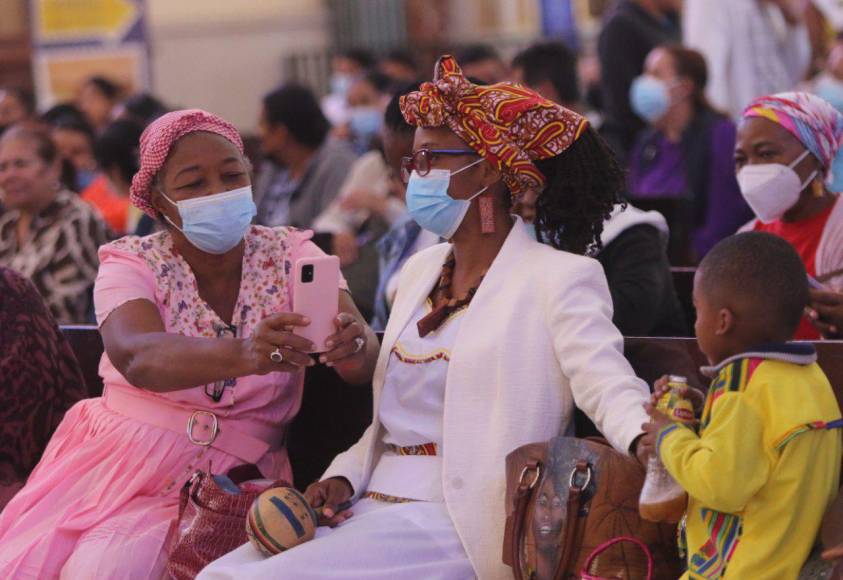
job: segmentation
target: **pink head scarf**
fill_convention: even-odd
[[[150,202],[150,194],[152,183],[165,162],[174,144],[185,135],[196,132],[211,132],[224,137],[236,146],[242,154],[244,150],[242,139],[234,126],[217,116],[199,109],[191,109],[171,112],[162,116],[149,125],[143,133],[140,140],[140,168],[133,178],[130,193],[130,200],[137,207],[152,217],[157,216]]]

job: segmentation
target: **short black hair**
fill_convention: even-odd
[[[411,69],[416,70],[418,66],[412,54],[408,50],[400,49],[395,49],[386,53],[381,60],[384,61],[391,61],[406,66]]]
[[[165,104],[156,97],[148,93],[141,93],[130,96],[122,103],[125,116],[130,117],[145,126],[149,124],[157,118],[166,114],[169,110]]]
[[[84,118],[77,118],[72,116],[60,117],[54,122],[51,125],[54,130],[64,130],[71,131],[82,134],[93,148],[96,138],[96,134],[90,123]]]
[[[88,78],[85,83],[94,86],[103,96],[112,101],[117,100],[121,93],[121,89],[118,84],[102,76],[97,75]]]
[[[264,111],[267,122],[271,125],[284,125],[298,142],[308,147],[317,148],[323,144],[330,130],[330,124],[323,113],[318,101],[312,91],[304,85],[290,83],[282,86],[267,94],[263,100]]]
[[[457,51],[456,58],[458,63],[463,66],[487,60],[502,60],[499,54],[491,45],[485,44],[473,44],[461,48]]]
[[[745,232],[728,237],[721,241],[704,257],[699,266],[699,289],[708,296],[716,292],[736,298],[754,306],[763,307],[763,319],[771,335],[768,340],[790,340],[798,327],[809,298],[809,290],[806,271],[800,256],[789,242],[777,236],[762,232]]]
[[[388,75],[376,70],[370,70],[364,75],[363,79],[375,88],[380,93],[389,93],[392,86],[392,80]]]
[[[563,42],[557,41],[535,43],[521,52],[513,60],[512,67],[522,69],[525,84],[533,86],[548,80],[553,86],[563,104],[577,102],[580,96],[576,56]]]
[[[374,66],[375,62],[375,58],[371,52],[365,49],[357,47],[353,47],[342,51],[338,53],[338,56],[345,58],[354,62],[364,69],[368,69]]]
[[[14,96],[14,97],[23,107],[28,115],[34,114],[35,110],[35,101],[33,93],[30,91],[20,87],[8,86],[0,87],[0,93],[8,93]]]
[[[409,93],[419,90],[422,81],[418,81],[401,87],[394,93],[386,108],[384,116],[384,126],[394,132],[405,134],[414,132],[417,126],[407,123],[400,109],[400,98]]]
[[[117,169],[124,180],[130,182],[139,168],[139,144],[144,128],[139,122],[131,119],[121,119],[110,123],[103,131],[97,139],[94,145],[94,156],[99,167],[104,170]]]
[[[86,124],[87,119],[80,109],[70,102],[63,102],[55,105],[46,111],[41,116],[41,120],[45,123],[52,126],[61,121],[79,121]]]

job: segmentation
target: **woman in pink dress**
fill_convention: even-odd
[[[159,577],[167,560],[162,548],[168,528],[176,514],[179,488],[200,467],[221,474],[238,465],[255,464],[266,479],[292,478],[282,436],[300,406],[304,368],[315,364],[307,352],[311,344],[291,331],[308,320],[291,312],[291,270],[298,257],[322,255],[305,233],[286,228],[267,228],[249,225],[254,214],[248,164],[238,132],[228,123],[202,110],[172,112],[153,123],[141,137],[141,168],[132,182],[132,203],[167,225],[166,231],[143,238],[129,236],[99,249],[100,267],[95,289],[96,314],[106,349],[99,368],[105,384],[103,397],[82,401],[69,410],[26,485],[0,515],[0,578],[146,579]],[[332,350],[319,357],[350,383],[370,382],[379,345],[346,292],[342,292],[336,334],[329,340]]]

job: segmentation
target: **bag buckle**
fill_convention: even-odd
[[[211,446],[219,432],[219,421],[216,415],[212,412],[201,410],[194,410],[187,423],[187,435],[190,442],[196,445],[203,446]],[[200,423],[205,430],[210,429],[211,433],[207,439],[200,439],[194,436],[194,428]],[[198,422],[201,417],[211,418],[210,425]]]
[[[569,482],[569,487],[583,490],[587,488],[591,482],[593,477],[591,464],[586,466],[578,465],[572,470]],[[578,476],[580,476],[579,482],[584,474],[585,479],[581,486],[578,483]]]
[[[535,463],[537,464],[527,464],[523,468],[519,478],[519,488],[525,490],[532,490],[538,482],[541,476],[541,464]],[[535,470],[535,475],[532,481],[527,485],[526,480],[527,472]]]

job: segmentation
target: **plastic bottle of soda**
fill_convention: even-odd
[[[645,482],[640,496],[639,511],[642,518],[649,521],[676,523],[682,518],[687,506],[687,495],[683,488],[677,484],[662,463],[658,455],[654,454],[648,460]],[[669,390],[658,400],[657,409],[675,421],[683,423],[691,423],[694,419],[693,403],[683,395],[683,390],[688,387],[687,378],[671,374],[668,379]]]

